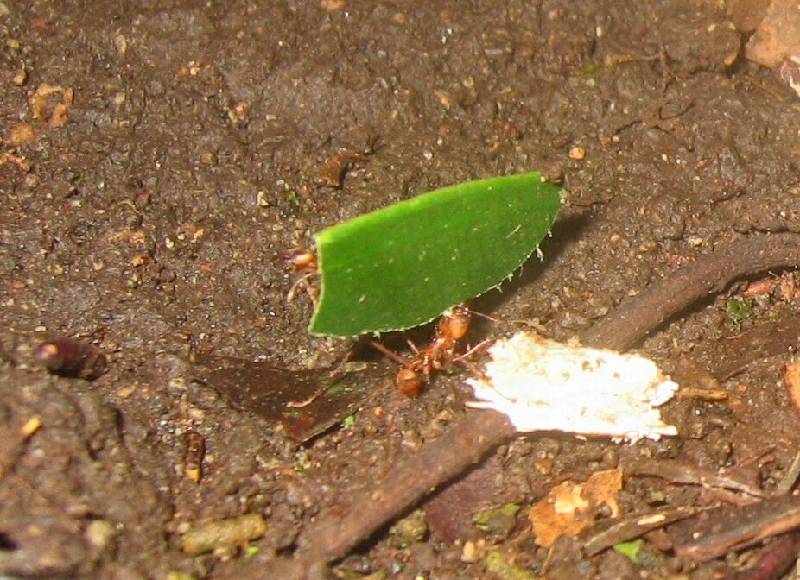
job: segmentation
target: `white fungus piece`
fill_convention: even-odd
[[[560,431],[586,435],[606,435],[618,440],[658,439],[663,435],[677,435],[676,427],[663,423],[657,407],[672,398],[679,386],[660,371],[654,361],[638,355],[568,345],[544,338],[534,333],[519,332],[508,339],[499,340],[490,348],[491,360],[486,364],[485,377],[468,379],[477,400],[467,404],[472,407],[492,409],[506,415],[519,432]]]

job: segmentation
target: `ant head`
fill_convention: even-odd
[[[396,385],[399,391],[404,395],[411,398],[418,396],[425,384],[425,381],[421,374],[411,368],[403,367],[398,372],[396,376]]]
[[[437,326],[439,333],[454,340],[458,340],[464,337],[467,333],[469,329],[471,314],[468,308],[461,306],[456,306],[441,318]]]
[[[313,251],[305,250],[301,250],[293,251],[287,258],[287,262],[293,271],[299,272],[302,271],[312,271],[317,269],[317,257]]]

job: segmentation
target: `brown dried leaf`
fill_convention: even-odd
[[[213,370],[201,377],[235,407],[253,413],[271,421],[280,422],[288,435],[295,440],[304,441],[324,431],[358,410],[369,392],[365,387],[366,377],[335,376],[330,369],[306,370],[295,371],[275,366],[265,362],[256,362],[239,359],[207,357],[201,364]]]
[[[33,94],[29,99],[29,103],[32,113],[33,119],[43,120],[47,118],[47,124],[52,128],[59,128],[65,125],[68,119],[68,113],[70,108],[74,101],[74,90],[70,88],[64,88],[58,85],[51,85],[43,83],[38,86]],[[47,113],[49,97],[56,94],[60,94],[61,98],[60,102],[54,105],[48,119]]]
[[[800,412],[800,362],[790,362],[787,366],[784,373],[784,383],[789,393],[791,399],[796,409]]]
[[[31,142],[35,139],[35,133],[32,126],[26,123],[20,123],[11,128],[8,139],[9,144],[13,146],[22,145]]]
[[[620,511],[616,496],[622,486],[622,470],[616,469],[594,473],[585,483],[564,482],[552,489],[548,495],[532,507],[529,514],[537,544],[546,547],[551,547],[560,536],[565,535],[573,537],[594,523],[597,511],[604,506],[610,511],[609,517],[617,517]]]

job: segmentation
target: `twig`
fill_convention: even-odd
[[[765,271],[796,266],[800,265],[800,235],[791,232],[763,236],[742,238],[730,243],[725,248],[700,257],[623,303],[608,316],[586,331],[581,338],[585,344],[623,350],[630,348],[638,343],[650,332],[698,301],[722,290],[736,279],[757,274]]]
[[[790,493],[797,482],[798,478],[800,475],[800,452],[795,455],[795,456],[782,479],[778,483],[775,488],[774,495],[786,495]]]
[[[800,546],[800,533],[794,532],[784,534],[774,539],[764,548],[753,566],[735,575],[732,580],[774,580],[783,577],[797,559],[797,551]]]
[[[427,444],[416,454],[393,469],[386,478],[372,487],[356,493],[313,523],[302,536],[297,555],[311,569],[320,569],[320,563],[339,559],[386,523],[477,462],[499,445],[511,438],[516,433],[505,417],[491,410],[467,414],[445,435]],[[699,257],[693,262],[626,301],[610,315],[582,334],[583,344],[623,350],[636,345],[649,333],[699,300],[723,289],[736,279],[769,270],[800,265],[800,235],[787,233],[738,239],[713,253]]]
[[[640,537],[653,529],[661,528],[673,522],[689,518],[701,512],[704,508],[688,507],[677,507],[646,515],[638,514],[622,518],[616,518],[603,521],[589,529],[579,537],[583,551],[588,556],[592,556],[614,545]]]
[[[707,488],[719,488],[737,491],[755,497],[762,497],[766,495],[763,491],[737,479],[692,465],[682,463],[674,460],[662,459],[658,460],[638,460],[625,466],[626,472],[633,475],[659,477],[671,483],[680,483],[700,485]]]
[[[360,491],[352,496],[345,505],[341,505],[315,522],[302,537],[299,547],[303,556],[311,560],[334,560],[342,557],[371,533],[428,493],[438,488],[465,470],[468,466],[476,464],[502,441],[511,437],[516,432],[504,415],[494,412],[470,413],[439,438],[424,447],[422,451],[410,457],[373,488]]]
[[[751,505],[745,511],[738,507],[724,507],[707,511],[707,517],[701,520],[692,520],[691,524],[676,530],[679,539],[675,546],[675,551],[678,556],[701,562],[716,558],[733,549],[738,549],[755,544],[769,537],[790,531],[800,526],[800,497],[789,495],[768,498]]]

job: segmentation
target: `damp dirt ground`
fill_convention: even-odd
[[[714,2],[578,3],[563,1],[319,1],[6,2],[1,3],[0,130],[0,572],[5,577],[116,578],[269,578],[274,557],[288,558],[309,522],[357,489],[371,484],[458,420],[470,395],[461,366],[439,375],[418,399],[406,399],[393,387],[394,362],[357,348],[370,365],[358,379],[364,395],[327,429],[302,443],[288,436],[285,425],[226,398],[197,362],[205,356],[246,366],[248,360],[292,371],[328,368],[353,346],[353,341],[314,338],[306,330],[313,306],[303,292],[287,300],[297,278],[285,260],[294,249],[312,247],[315,231],[428,190],[470,179],[537,170],[565,185],[565,204],[543,253],[510,282],[471,305],[495,320],[479,319],[470,336],[471,343],[529,328],[562,340],[576,335],[636,294],[696,257],[738,238],[799,230],[800,100],[773,72],[741,59],[744,39]],[[746,296],[747,280],[729,287],[658,328],[640,347],[667,367],[725,398],[686,397],[665,405],[664,417],[678,427],[678,436],[628,446],[553,434],[521,437],[493,452],[457,493],[435,495],[425,507],[426,534],[389,530],[390,521],[331,569],[337,577],[490,578],[485,553],[499,546],[531,574],[544,570],[549,552],[533,542],[526,511],[554,486],[643,457],[716,471],[727,467],[767,492],[780,482],[798,449],[800,420],[782,381],[797,335],[755,358],[756,344],[739,344],[740,364],[714,376],[733,336],[794,319],[800,307],[793,273],[764,272]],[[551,578],[726,577],[757,559],[761,545],[701,563],[677,557],[666,535],[650,534],[637,564],[610,549],[592,557],[567,555],[550,570]],[[625,513],[727,501],[696,485],[631,474],[619,498]],[[72,337],[105,353],[108,371],[95,380],[59,377],[34,364],[34,347],[52,337]],[[188,554],[181,535],[207,522],[247,514],[262,515],[267,531],[244,547],[218,543],[216,553]],[[187,434],[191,430],[206,442],[199,482],[187,476]],[[479,530],[471,521],[476,513],[507,502],[521,510]]]

